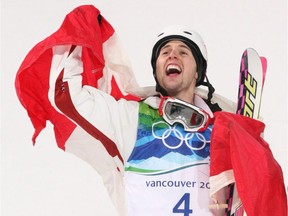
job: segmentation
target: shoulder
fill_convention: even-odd
[[[235,102],[224,97],[216,93],[214,93],[212,98],[211,100],[211,104],[208,104],[208,105],[213,112],[221,110],[232,113],[236,113],[236,109],[237,107]],[[196,88],[196,90],[195,94],[199,96],[203,99],[206,100],[208,91],[206,89]]]

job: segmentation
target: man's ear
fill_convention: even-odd
[[[198,71],[197,73],[196,71],[195,76],[196,81],[198,81]]]

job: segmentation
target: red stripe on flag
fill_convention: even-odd
[[[40,55],[34,63],[18,73],[16,79],[15,83],[16,91],[20,101],[27,111],[30,118],[35,129],[32,139],[34,145],[39,134],[46,126],[46,121],[49,120],[54,126],[54,132],[58,147],[65,150],[65,143],[68,138],[71,134],[75,128],[75,124],[63,115],[58,112],[52,107],[50,102],[48,98],[49,80],[49,74],[51,63],[52,49],[48,49]]]

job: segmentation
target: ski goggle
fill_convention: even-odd
[[[202,109],[198,107],[176,98],[168,97],[162,97],[161,100],[159,107],[159,113],[164,119],[168,124],[172,125],[177,122],[183,125],[185,131],[192,132],[201,132],[207,129],[211,121],[209,114]]]

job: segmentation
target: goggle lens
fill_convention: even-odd
[[[183,125],[185,130],[188,131],[192,132],[201,131],[205,130],[208,126],[210,122],[210,116],[203,110],[202,109],[191,104],[189,104],[181,100],[174,98],[168,97],[164,97],[162,98],[161,99],[161,103],[159,107],[159,112],[167,122],[171,125],[177,122],[182,124]]]
[[[205,117],[195,110],[191,109],[190,107],[186,106],[183,104],[176,103],[169,101],[166,104],[165,109],[164,111],[168,119],[178,121],[182,121],[190,128],[198,128],[202,126],[204,121]]]

